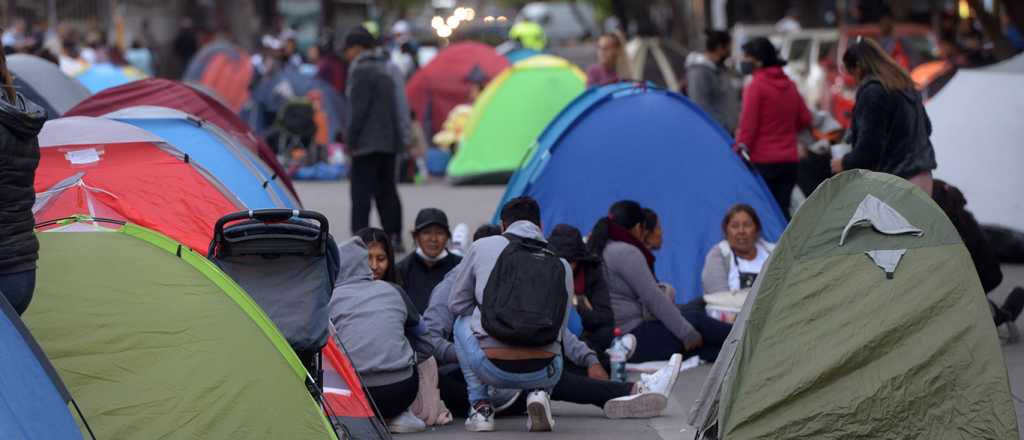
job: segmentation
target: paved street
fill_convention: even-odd
[[[553,406],[556,422],[555,432],[547,434],[535,434],[528,437],[590,440],[611,439],[690,439],[694,431],[685,426],[684,419],[702,384],[709,367],[703,366],[681,374],[674,391],[670,405],[664,416],[649,420],[607,420],[599,408],[558,402]],[[403,215],[405,228],[409,229],[418,210],[425,207],[439,207],[447,212],[452,223],[466,222],[472,229],[490,219],[503,192],[504,187],[478,187],[456,188],[440,182],[434,182],[425,185],[399,187],[404,207]],[[347,182],[337,183],[298,183],[298,191],[306,208],[324,212],[330,220],[334,235],[339,238],[349,237],[349,198]],[[1024,426],[1024,373],[1024,344],[1020,343],[1004,349],[1017,411],[1019,425]],[[462,426],[462,419],[457,419],[455,423],[446,427],[434,428],[424,434],[405,436],[410,438],[439,439],[467,439],[485,436],[466,432]],[[524,416],[498,419],[498,432],[484,435],[489,439],[503,439],[522,438],[526,433]],[[1013,285],[1024,285],[1024,266],[1004,266],[1005,280],[993,297],[999,304]],[[371,221],[375,224],[379,223],[375,213]],[[405,244],[410,245],[408,235]]]

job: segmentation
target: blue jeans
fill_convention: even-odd
[[[28,307],[33,295],[36,282],[36,269],[32,270],[8,274],[0,274],[0,296],[2,294],[20,316]]]
[[[481,400],[490,400],[488,387],[525,390],[544,389],[550,391],[561,378],[563,362],[561,355],[557,355],[552,359],[551,367],[538,371],[527,373],[511,373],[501,370],[488,360],[471,328],[472,317],[463,316],[456,320],[454,326],[454,342],[461,369],[465,378],[471,407]]]

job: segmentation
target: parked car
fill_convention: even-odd
[[[821,61],[833,57],[838,44],[839,32],[834,29],[809,29],[783,35],[779,54],[788,62],[784,70],[797,86],[809,109],[820,109],[824,94],[828,92],[827,81],[827,72]]]

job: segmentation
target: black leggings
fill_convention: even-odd
[[[380,417],[387,419],[393,418],[408,409],[414,401],[418,393],[419,381],[418,372],[414,369],[411,377],[396,383],[392,384],[374,387],[367,387],[367,391],[374,402],[378,411]]]
[[[0,295],[3,295],[13,308],[19,315],[23,314],[28,307],[32,299],[36,282],[36,269],[32,270],[8,274],[0,274]]]
[[[683,343],[666,327],[659,321],[648,321],[635,328],[631,332],[637,339],[637,348],[630,361],[636,363],[667,360],[675,353],[683,353],[686,358],[696,354],[702,359],[710,363],[715,361],[722,346],[732,328],[731,324],[722,322],[708,316],[704,310],[693,308],[689,308],[680,312],[683,316],[701,335],[703,339],[703,346],[692,352],[686,352]]]
[[[382,227],[389,235],[401,234],[402,208],[397,188],[396,175],[396,156],[392,154],[371,154],[363,156],[357,156],[352,159],[350,182],[350,191],[352,203],[351,214],[351,229],[354,234],[369,225],[371,206],[371,201],[375,200]]]
[[[793,190],[797,183],[799,171],[799,167],[798,163],[778,163],[776,164],[755,164],[756,168],[761,175],[783,212],[786,219],[790,219],[790,203]]]

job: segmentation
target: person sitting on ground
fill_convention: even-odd
[[[761,222],[757,213],[751,206],[744,204],[736,204],[727,211],[722,221],[722,231],[725,239],[710,249],[706,257],[701,277],[705,294],[750,289],[776,245],[761,238]]]
[[[378,413],[386,421],[393,432],[417,432],[425,429],[425,424],[408,410],[418,395],[419,379],[416,368],[419,352],[428,357],[431,350],[429,343],[422,335],[419,316],[408,299],[395,285],[374,279],[370,267],[367,247],[360,237],[355,237],[339,245],[339,273],[329,305],[329,317],[337,336],[345,347],[352,363],[377,406]]]
[[[644,235],[643,240],[645,245],[652,251],[660,250],[663,244],[663,233],[660,219],[656,212],[649,208],[644,208]]]
[[[392,245],[387,233],[381,229],[372,227],[367,227],[357,232],[356,236],[360,237],[367,248],[370,267],[374,280],[386,281],[397,285],[398,281],[395,268],[395,257]]]
[[[569,333],[563,340],[563,350],[570,362],[551,394],[551,399],[580,404],[593,405],[603,409],[608,418],[645,418],[659,416],[665,408],[681,363],[681,357],[653,374],[643,374],[640,381],[635,383],[609,382],[607,372],[597,362],[596,353]],[[469,411],[470,407],[465,379],[460,368],[455,346],[452,341],[454,318],[448,308],[448,304],[455,278],[465,266],[464,262],[448,273],[431,295],[430,304],[423,318],[427,338],[433,347],[433,355],[441,365],[439,381],[442,400],[454,411]],[[523,413],[524,409],[518,390],[492,389],[491,399],[495,412]],[[492,225],[484,225],[474,233],[473,241],[501,234],[501,229]]]
[[[419,313],[423,313],[426,309],[431,292],[444,276],[463,259],[457,255],[448,252],[447,247],[451,234],[447,216],[444,212],[436,208],[426,208],[418,212],[415,223],[415,230],[411,233],[417,249],[397,264],[397,271],[399,283],[406,291]]]
[[[617,326],[624,332],[632,333],[638,340],[636,352],[631,359],[634,363],[669,359],[675,352],[689,356],[696,354],[709,363],[714,361],[732,326],[715,320],[698,310],[680,310],[659,285],[654,273],[654,256],[643,242],[643,224],[645,219],[643,208],[636,201],[624,200],[611,205],[608,215],[599,219],[592,230],[588,244],[592,253],[602,256],[606,269],[612,307]],[[645,321],[645,310],[652,316]]]
[[[567,333],[568,305],[574,289],[570,266],[549,250],[540,225],[540,206],[530,197],[518,197],[510,201],[502,208],[500,216],[505,235],[481,239],[472,245],[464,261],[465,266],[456,276],[448,308],[455,317],[454,330],[455,348],[464,377],[472,408],[466,421],[467,430],[477,432],[494,430],[494,408],[490,399],[489,387],[521,390],[527,393],[527,430],[532,431],[550,431],[554,424],[550,409],[549,392],[562,376],[563,362],[562,342]]]
[[[986,295],[992,292],[1002,283],[1004,279],[1000,262],[986,235],[971,212],[966,209],[967,201],[959,188],[939,179],[934,179],[932,198],[946,214],[959,234],[971,257],[983,289]],[[996,305],[992,300],[988,300],[994,323],[997,328],[1005,324],[1012,327],[1024,308],[1024,288],[1019,286],[1014,288],[1005,300],[1002,306]]]
[[[559,257],[568,261],[573,270],[574,286],[573,308],[578,312],[582,321],[584,340],[597,352],[602,353],[611,346],[614,335],[615,322],[605,277],[603,264],[598,256],[590,253],[583,241],[581,232],[571,225],[559,224],[553,230],[548,239],[551,248]],[[631,335],[623,335],[630,340],[635,346],[635,338]]]

